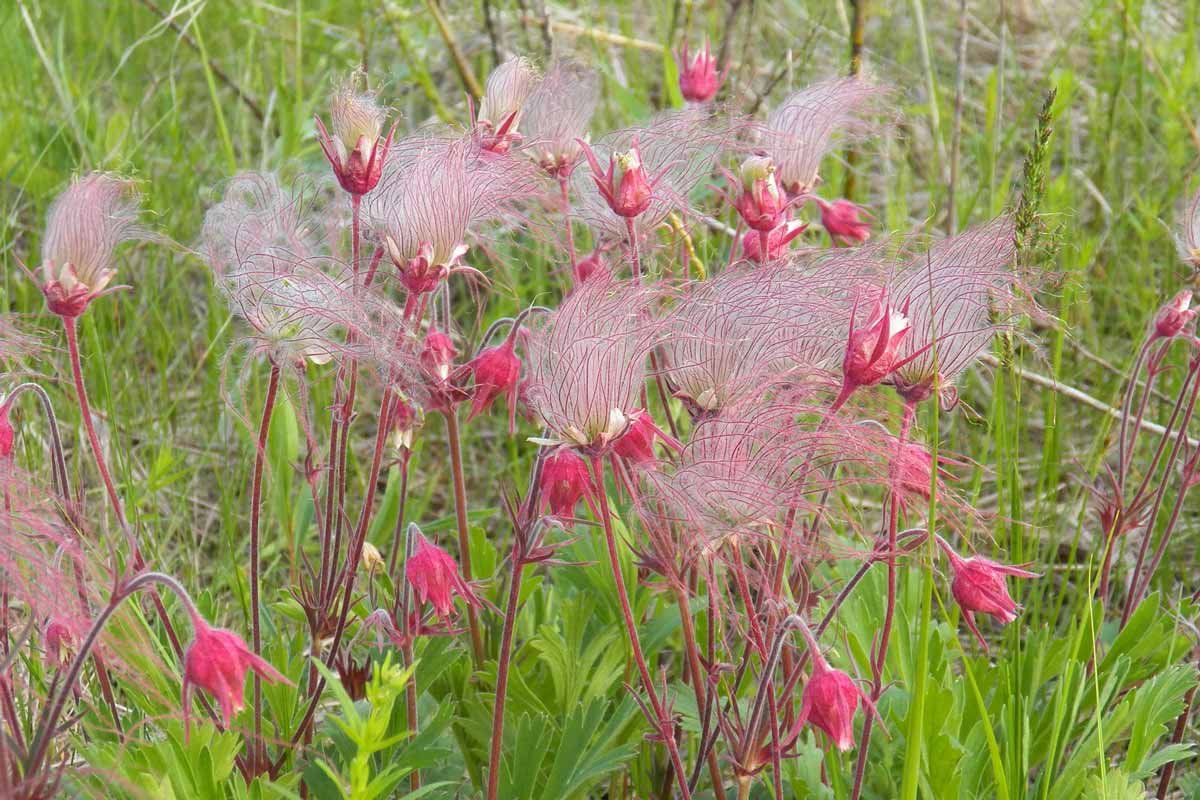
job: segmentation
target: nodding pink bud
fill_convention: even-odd
[[[51,618],[44,632],[44,643],[46,655],[47,666],[55,668],[63,666],[69,658],[68,650],[74,645],[75,637],[71,627],[63,620],[59,618]]]
[[[331,120],[334,134],[332,138],[320,118],[315,119],[318,131],[318,141],[339,183],[346,192],[359,197],[370,192],[379,182],[395,130],[394,126],[381,143],[380,138],[386,114],[373,95],[357,89],[364,73],[355,72],[337,89],[331,100]]]
[[[599,191],[613,212],[621,217],[632,218],[641,214],[650,206],[653,193],[653,183],[646,174],[635,137],[628,152],[612,152],[607,171],[602,168],[595,154],[586,142],[579,141],[592,172],[592,177]]]
[[[483,350],[470,364],[475,382],[474,396],[470,413],[468,419],[473,419],[489,407],[503,393],[508,396],[510,418],[515,415],[516,395],[521,369],[521,363],[514,351],[514,340],[510,337],[499,345]]]
[[[1171,302],[1162,306],[1155,320],[1155,337],[1172,338],[1182,333],[1189,324],[1195,319],[1197,312],[1189,308],[1193,298],[1192,290],[1183,290],[1176,295]]]
[[[679,80],[679,88],[684,99],[690,102],[703,103],[710,101],[717,93],[723,81],[723,76],[718,74],[716,58],[712,54],[710,41],[706,38],[703,49],[690,56],[686,39],[682,44],[678,59],[680,67]]]
[[[574,280],[576,285],[580,284],[587,280],[593,275],[598,273],[607,274],[609,269],[603,257],[604,251],[602,247],[598,247],[586,257],[578,261],[574,268]]]
[[[788,202],[775,174],[775,167],[770,158],[757,156],[748,159],[741,165],[741,190],[734,198],[732,203],[742,218],[752,230],[764,232],[772,231],[781,224]]]
[[[392,431],[391,441],[393,446],[398,449],[412,450],[414,433],[421,423],[417,410],[407,398],[397,395],[393,400],[389,415],[390,424]]]
[[[813,672],[804,688],[800,712],[796,724],[797,728],[805,719],[826,733],[840,751],[848,751],[854,747],[853,721],[862,692],[847,673],[830,667],[820,652],[815,652]]]
[[[10,418],[10,403],[0,403],[0,460],[4,460],[10,458],[12,454],[14,446],[15,435]]]
[[[664,434],[656,425],[648,412],[640,411],[633,414],[625,433],[614,442],[613,451],[619,456],[637,465],[652,463],[656,460],[654,445],[655,438],[663,438]]]
[[[859,206],[845,199],[840,199],[830,203],[818,200],[821,213],[821,222],[833,240],[845,245],[867,241],[870,237],[870,226],[858,216],[864,212]]]
[[[844,384],[842,393],[846,396],[856,388],[875,385],[884,379],[896,366],[899,346],[910,329],[910,323],[905,312],[892,306],[884,290],[877,301],[866,326],[856,330],[851,328],[843,362]]]
[[[560,448],[543,460],[540,481],[540,491],[553,516],[560,517],[572,517],[579,499],[591,496],[592,483],[586,462],[571,448]]]
[[[453,363],[458,353],[449,335],[443,332],[435,330],[427,334],[419,358],[420,364],[425,371],[429,379],[436,383],[443,383],[449,379]]]
[[[762,252],[762,237],[760,231],[752,230],[743,235],[742,244],[743,255],[747,260],[760,264],[780,258],[786,252],[791,241],[798,237],[808,228],[808,224],[795,220],[789,220],[772,229],[768,236],[767,252],[765,258]]]
[[[901,492],[928,500],[930,496],[933,464],[933,458],[928,449],[916,442],[909,441],[902,444],[894,451],[892,467],[894,479]]]
[[[406,577],[420,603],[430,602],[439,616],[447,619],[453,610],[453,597],[456,593],[469,604],[479,606],[481,602],[469,585],[459,575],[457,565],[448,552],[428,541],[423,535],[417,534],[416,551],[409,557],[406,567]]]
[[[1021,607],[1009,595],[1006,585],[1006,577],[1036,578],[1041,575],[1022,568],[1003,564],[978,556],[964,558],[954,551],[944,539],[936,535],[936,541],[950,561],[954,574],[951,587],[953,596],[962,610],[966,623],[986,651],[988,647],[974,620],[974,613],[992,614],[1002,625],[1013,621]]]
[[[183,701],[185,720],[190,706],[190,693],[193,686],[201,688],[213,696],[220,706],[225,726],[229,726],[234,715],[244,708],[243,692],[246,675],[252,669],[262,680],[292,684],[289,680],[263,659],[251,651],[244,640],[233,631],[212,627],[197,615],[193,615],[194,638],[184,657]]]

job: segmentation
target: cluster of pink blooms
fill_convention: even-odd
[[[872,712],[886,686],[881,672],[895,609],[897,565],[922,551],[904,545],[900,522],[942,548],[965,624],[986,650],[975,614],[1011,623],[1019,612],[1005,579],[1036,574],[975,555],[966,529],[956,550],[923,516],[936,480],[940,505],[964,504],[941,481],[957,461],[932,455],[916,431],[917,410],[929,400],[954,409],[960,379],[1032,303],[1028,282],[1014,264],[1012,221],[1005,216],[937,241],[872,242],[871,215],[847,198],[820,196],[820,170],[832,148],[876,129],[887,90],[864,78],[832,79],[793,93],[758,121],[720,110],[712,104],[727,78],[706,42],[700,51],[680,50],[679,90],[688,105],[628,129],[590,137],[600,79],[581,64],[561,60],[543,72],[521,57],[497,66],[465,130],[401,133],[357,73],[331,97],[329,129],[317,119],[318,142],[341,194],[328,182],[286,183],[271,173],[233,176],[205,219],[198,250],[273,375],[262,437],[282,370],[301,388],[324,377],[334,385],[329,443],[317,441],[319,413],[300,390],[319,557],[295,589],[318,651],[336,665],[359,627],[375,626],[409,652],[417,635],[458,635],[456,597],[467,619],[477,660],[485,647],[476,615],[490,608],[470,569],[458,413],[475,425],[504,398],[509,433],[538,453],[526,505],[512,515],[528,548],[512,555],[515,576],[553,551],[531,532],[575,527],[582,504],[605,532],[620,597],[625,600],[612,524],[619,501],[643,581],[660,583],[682,600],[705,591],[717,659],[689,679],[707,716],[699,747],[717,749],[741,781],[794,752],[806,723],[822,731],[839,751],[855,747],[854,721],[860,704]],[[43,243],[41,284],[49,311],[71,321],[113,286],[116,244],[143,235],[131,186],[107,174],[77,179],[50,209]],[[388,441],[403,470],[426,415],[445,417],[460,531],[456,553],[416,531],[402,548],[402,515],[388,554],[394,594],[363,619],[353,613],[357,564],[385,562],[368,537]],[[817,645],[828,620],[793,642],[791,620],[838,607],[812,579],[837,558],[884,565],[890,576],[868,690],[832,662],[853,660]],[[491,283],[486,264],[506,257],[500,242],[539,236],[565,246],[570,269],[560,304],[500,321],[481,338],[461,328],[459,275],[478,292]],[[252,644],[193,615],[182,680],[186,715],[196,687],[216,698],[226,727],[243,707],[244,680],[288,681]],[[707,215],[732,222],[727,264],[705,280],[685,279],[691,257],[676,232]],[[766,673],[755,700],[779,719],[731,712],[706,691],[743,652]],[[361,509],[347,500],[347,457],[357,401],[377,403],[376,442]],[[632,611],[623,609],[651,724],[675,761],[675,721],[644,665]],[[80,626],[46,607],[43,643],[56,662],[84,636]],[[1186,291],[1159,312],[1153,332],[1166,340],[1189,333],[1196,315]],[[889,512],[881,519],[829,499],[843,492],[877,494]],[[0,464],[13,461],[14,433],[8,400],[0,400]],[[885,386],[896,392],[904,413],[896,431],[878,399]],[[1181,246],[1193,260],[1199,251],[1195,207]],[[809,229],[808,208],[815,210],[829,247]],[[703,186],[723,182],[699,209]],[[592,249],[578,258],[577,237]]]

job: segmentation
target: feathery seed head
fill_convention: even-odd
[[[489,76],[478,114],[474,122],[481,147],[486,151],[497,154],[507,153],[513,144],[520,144],[522,137],[518,130],[526,101],[535,90],[541,79],[541,75],[531,62],[521,57],[515,57],[497,66]]]
[[[330,108],[333,134],[331,138],[320,118],[316,118],[319,143],[339,183],[346,192],[358,196],[368,193],[378,184],[392,141],[394,126],[384,141],[380,141],[387,111],[379,105],[374,95],[359,89],[366,76],[360,71],[355,71],[340,85],[331,98]]]
[[[595,71],[571,61],[562,61],[553,65],[529,97],[520,120],[525,134],[525,147],[536,163],[554,177],[568,177],[577,163],[581,150],[578,139],[586,139],[588,126],[597,104],[599,78]]]

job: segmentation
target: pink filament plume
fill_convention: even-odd
[[[597,106],[599,78],[595,71],[573,61],[561,61],[552,65],[526,103],[520,123],[525,137],[523,149],[542,168],[553,174],[569,175],[580,159],[580,147],[577,140],[586,137],[588,125]]]

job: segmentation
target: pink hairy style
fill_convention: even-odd
[[[950,406],[955,396],[954,382],[989,345],[996,333],[1008,327],[1017,306],[1012,219],[1002,217],[934,244],[927,252],[911,259],[892,280],[893,301],[906,305],[909,329],[896,354],[903,363],[890,378],[897,391],[909,402],[920,402],[937,393]]]
[[[310,362],[323,365],[344,351],[344,329],[358,326],[359,304],[353,299],[347,269],[324,254],[319,213],[302,189],[285,190],[273,174],[243,173],[232,179],[221,202],[207,212],[201,235],[201,246],[233,311],[250,324],[259,350],[283,364]]]
[[[140,198],[132,182],[107,173],[95,172],[73,180],[70,185],[53,203],[49,209],[42,247],[43,290],[49,311],[63,317],[78,317],[91,301],[107,292],[116,272],[113,266],[117,245],[129,240],[147,238],[147,231],[139,224]]]
[[[506,154],[513,145],[521,143],[522,137],[518,130],[526,102],[541,81],[541,75],[530,61],[522,57],[514,57],[497,66],[487,78],[483,99],[473,122],[482,150],[498,154]]]
[[[319,116],[315,120],[318,131],[318,141],[339,183],[345,191],[353,195],[361,196],[371,191],[379,181],[395,130],[394,125],[384,140],[380,140],[387,110],[379,105],[374,94],[360,90],[359,85],[365,82],[365,75],[360,71],[354,71],[337,89],[332,96],[330,106],[333,134],[331,138]]]
[[[1041,575],[1020,567],[1002,564],[980,556],[962,558],[941,536],[935,536],[936,541],[950,562],[953,571],[952,594],[962,610],[965,622],[986,652],[989,646],[977,627],[974,617],[975,612],[993,615],[1002,625],[1015,620],[1021,608],[1010,596],[1006,584],[1006,577],[1037,578]]]
[[[861,137],[871,130],[868,119],[888,93],[882,86],[860,77],[851,77],[826,80],[793,93],[770,112],[760,137],[761,144],[777,165],[781,184],[792,197],[809,194],[819,182],[819,168],[822,160],[830,151],[838,138],[849,140]]]
[[[659,338],[662,325],[651,318],[649,312],[654,296],[651,291],[598,273],[579,286],[555,312],[536,321],[526,347],[529,379],[524,397],[558,443],[563,443],[591,454],[604,452],[627,430],[640,406],[640,393],[646,377],[646,358]]]
[[[1188,203],[1177,238],[1177,244],[1181,258],[1195,269],[1200,270],[1200,191],[1199,189]]]
[[[526,103],[521,122],[524,133],[524,150],[545,171],[555,178],[569,176],[577,164],[581,154],[580,139],[587,139],[587,130],[598,101],[599,77],[595,71],[573,61],[560,61],[551,66]]]
[[[468,249],[467,236],[476,225],[505,216],[519,202],[538,192],[539,184],[536,168],[523,159],[485,157],[474,138],[448,139],[417,135],[395,142],[377,190],[364,198],[366,220],[399,272],[402,284],[412,293],[432,292],[449,274],[467,268],[459,266]]]
[[[636,140],[640,164],[652,188],[647,205],[633,219],[640,236],[656,227],[673,211],[687,211],[690,193],[709,177],[722,149],[733,142],[738,127],[713,117],[703,106],[692,105],[682,110],[662,112],[642,127],[620,130],[604,136],[590,148],[600,171],[609,166],[615,154],[628,154]],[[591,170],[577,170],[572,180],[577,214],[603,238],[621,240],[627,235],[626,218],[615,211],[596,187]]]

